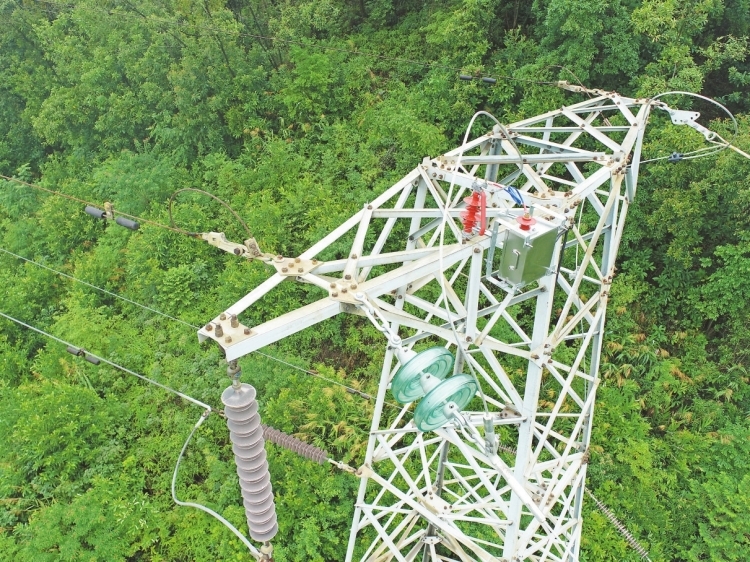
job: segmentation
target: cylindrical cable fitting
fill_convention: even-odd
[[[470,75],[460,74],[459,77],[462,80],[472,80],[474,77]]]
[[[87,361],[95,365],[100,365],[100,359],[88,353],[83,349],[68,345],[66,349],[67,352],[79,357],[83,357]]]
[[[139,223],[120,216],[115,217],[115,221],[118,225],[122,226],[131,230],[139,230]]]
[[[84,359],[88,362],[93,364],[94,365],[99,365],[100,363],[100,359],[89,354],[84,354]]]
[[[484,82],[490,84],[494,84],[498,81],[494,78],[485,76],[481,78],[482,82]]]
[[[278,528],[263,435],[263,429],[258,411],[255,388],[248,384],[242,384],[236,388],[231,386],[223,392],[222,399],[237,469],[250,535],[254,540],[264,542],[270,541],[277,534]]]
[[[103,219],[106,215],[105,211],[92,206],[87,205],[85,208],[85,212],[90,215],[96,218]]]

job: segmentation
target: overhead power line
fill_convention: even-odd
[[[107,364],[121,371],[134,376],[149,383],[159,387],[209,411],[219,411],[200,401],[174,389],[129,369],[102,357],[88,351],[84,351],[86,355],[99,361]],[[26,328],[75,350],[83,351],[80,347],[75,345],[52,334],[0,311],[1,316]]]
[[[57,196],[89,206],[95,207],[100,204],[92,202],[58,191],[12,177],[0,174],[0,178],[17,184]],[[147,219],[133,215],[114,209],[114,214],[129,218],[138,221],[185,235],[191,236],[191,233],[179,228],[166,225]]]
[[[197,327],[176,317],[167,314],[143,304],[139,303],[121,295],[112,292],[70,275],[12,252],[4,248],[0,248],[0,252],[7,254],[31,264],[44,269],[61,276],[94,289],[101,292],[139,307],[143,309],[180,323],[192,328],[198,329]]]
[[[197,331],[199,327],[183,320],[162,312],[158,310],[92,284],[88,282],[27,258],[3,248],[0,248],[0,252],[10,255],[25,262],[29,263],[76,282],[116,298],[173,321],[178,322]],[[303,373],[309,376],[319,379],[328,383],[345,389],[347,393],[359,396],[368,400],[375,399],[372,395],[321,375],[313,371],[304,368],[261,351],[255,351],[255,353],[268,359],[279,363]],[[389,406],[399,409],[401,408],[396,403],[386,402]]]

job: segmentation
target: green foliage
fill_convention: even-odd
[[[505,122],[547,111],[578,98],[533,81],[565,80],[641,96],[678,88],[718,97],[736,112],[748,112],[750,5],[747,0],[557,0],[327,1],[291,0],[32,3],[0,0],[0,173],[168,224],[167,199],[176,188],[201,187],[227,201],[242,216],[264,251],[294,256],[318,240],[420,162],[458,144],[472,113],[485,108]],[[654,561],[746,560],[748,555],[748,418],[750,394],[746,300],[750,290],[750,196],[748,167],[727,150],[712,158],[644,164],[623,240],[605,339],[588,482],[648,548]],[[1,319],[0,343],[0,560],[245,560],[245,549],[225,528],[203,513],[173,505],[168,492],[173,462],[198,413],[176,398],[107,366],[94,367],[39,336]],[[192,238],[144,224],[137,234],[83,215],[81,205],[4,181],[0,183],[0,246],[198,326],[269,277],[265,265],[240,261]],[[216,348],[199,347],[193,329],[0,252],[0,309],[213,405],[227,383]],[[353,464],[361,463],[373,403],[336,385],[375,394],[383,351],[379,333],[360,319],[337,317],[270,350],[292,366],[255,354],[243,359],[244,377],[258,388],[262,419]],[[343,560],[358,480],[269,445],[268,451],[281,531],[276,542],[276,560]],[[185,457],[177,487],[180,497],[207,503],[241,528],[245,525],[225,424],[213,415],[199,430]],[[192,231],[221,231],[237,242],[249,235],[227,210],[205,196],[182,192],[172,206],[176,226]],[[586,502],[582,561],[638,560],[605,518]],[[673,126],[655,108],[643,152],[648,159],[706,146],[700,134]],[[246,314],[248,324],[261,322],[319,296],[320,289],[288,282]],[[723,115],[699,101],[669,97],[667,102],[702,112],[701,123]],[[495,86],[458,80],[459,71],[502,77]],[[749,119],[738,114],[740,132],[732,142],[747,150]],[[730,123],[713,121],[711,128],[732,139]]]

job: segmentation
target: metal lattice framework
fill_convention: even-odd
[[[581,512],[608,294],[628,206],[635,194],[642,139],[652,101],[627,98],[611,92],[586,90],[592,99],[490,131],[437,158],[429,158],[298,258],[269,258],[277,272],[198,333],[200,337],[218,340],[230,361],[343,312],[363,315],[362,301],[353,298],[358,292],[409,350],[442,344],[456,355],[455,371],[473,374],[481,389],[462,415],[465,424],[451,423],[430,432],[421,432],[412,421],[413,405],[405,404],[395,416],[383,414],[390,382],[399,365],[396,350],[389,346],[385,356],[364,465],[357,470],[361,480],[346,559],[374,561],[577,561],[582,527]],[[515,185],[540,226],[556,232],[551,260],[537,280],[513,284],[503,277],[499,267],[506,233],[514,229],[522,211],[506,188]],[[322,298],[257,326],[245,327],[237,317],[287,279],[320,287]],[[467,207],[463,198],[478,190],[486,192],[487,233],[464,236],[460,215]],[[499,440],[499,448],[491,446],[493,433]]]

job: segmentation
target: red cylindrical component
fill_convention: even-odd
[[[486,194],[483,192],[474,191],[471,196],[464,199],[467,209],[460,214],[464,227],[464,233],[468,235],[472,235],[478,221],[480,223],[479,234],[483,236],[486,226]],[[476,217],[479,212],[479,218]]]
[[[486,194],[483,190],[480,194],[480,226],[479,235],[484,235],[486,227]]]
[[[516,220],[519,224],[520,229],[526,231],[530,230],[533,225],[538,222],[527,212],[522,215],[516,218]]]

